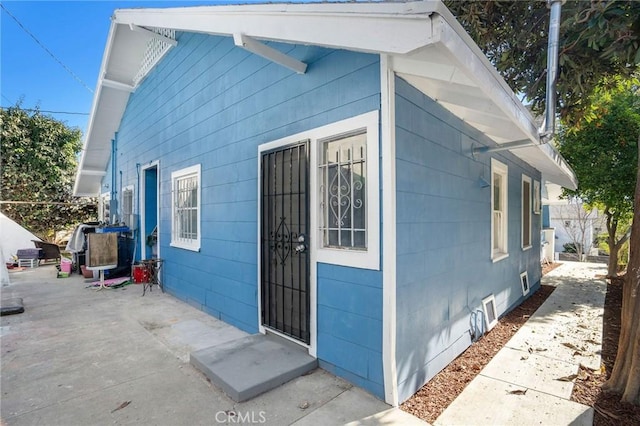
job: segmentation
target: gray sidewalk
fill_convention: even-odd
[[[142,286],[130,285],[120,289],[94,291],[80,275],[57,280],[55,268],[51,265],[10,274],[11,286],[1,288],[3,298],[20,298],[24,299],[25,313],[1,317],[0,338],[2,360],[0,413],[3,425],[107,425],[118,424],[191,425],[236,424],[299,425],[384,424],[424,424],[416,418],[386,404],[360,389],[320,369],[244,403],[235,403],[211,384],[188,363],[190,352],[241,337],[247,334],[155,289],[141,298]]]
[[[606,285],[605,281],[595,277],[606,275],[606,266],[601,264],[567,262],[544,277],[542,283],[558,287],[545,302],[436,421],[435,425],[591,425],[593,421],[593,408],[569,400],[574,382],[558,380],[577,374],[580,363],[595,370],[600,369],[600,358],[602,335],[602,318]]]

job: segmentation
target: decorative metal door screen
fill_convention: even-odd
[[[309,325],[309,255],[308,251],[309,219],[309,200],[308,196],[309,176],[309,141],[304,141],[297,144],[262,154],[261,234],[261,311],[263,325],[308,344],[310,340]]]

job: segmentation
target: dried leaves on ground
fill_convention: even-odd
[[[508,341],[548,297],[555,290],[553,286],[542,285],[538,291],[500,320],[496,326],[480,340],[472,344],[468,349],[428,382],[415,394],[401,406],[402,409],[430,423],[434,422],[437,418]],[[555,268],[550,266],[549,270]]]
[[[606,374],[598,374],[581,366],[580,371],[580,378],[576,380],[571,399],[577,402],[594,407],[594,426],[640,425],[640,407],[621,402],[619,395],[602,393],[601,386],[610,375],[614,365],[617,351],[620,332],[623,277],[613,278],[607,288],[603,319],[602,364]]]

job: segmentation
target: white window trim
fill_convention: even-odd
[[[311,170],[312,178],[312,206],[311,211],[313,228],[312,232],[315,237],[315,246],[317,250],[317,261],[332,264],[369,269],[379,270],[379,231],[379,138],[378,111],[365,114],[324,127],[325,136],[316,138],[316,143],[312,148]],[[366,150],[366,183],[367,229],[366,250],[353,250],[344,248],[324,247],[322,232],[319,228],[319,213],[320,209],[318,187],[319,162],[323,141],[337,136],[349,134],[359,130],[365,130],[367,135]]]
[[[534,180],[533,185],[533,213],[536,214],[540,214],[541,212],[541,196],[540,181],[536,180]]]
[[[497,309],[495,297],[493,293],[482,300],[483,311],[484,315],[486,328],[486,332],[490,331],[493,328],[497,325],[498,321]],[[492,308],[493,316],[494,320],[489,323],[489,319],[488,312],[489,306],[493,307]]]
[[[525,271],[520,274],[520,279],[522,291],[523,296],[526,296],[530,291],[530,283],[528,277],[528,273],[529,272]],[[526,283],[526,288],[525,285],[525,281]]]
[[[171,241],[170,246],[193,251],[200,251],[202,229],[201,222],[202,199],[201,182],[201,164],[195,165],[175,171],[171,173]],[[175,207],[174,203],[175,183],[177,179],[193,174],[195,174],[197,179],[197,222],[198,230],[196,239],[189,243],[181,241],[176,241],[175,216]]]
[[[147,209],[145,197],[148,189],[146,183],[146,172],[151,169],[155,168],[157,173],[156,192],[157,203],[156,206],[156,216],[158,220],[157,229],[157,249],[156,256],[161,259],[161,245],[160,243],[161,235],[159,226],[161,199],[160,160],[154,160],[141,166],[139,177],[139,219],[140,217],[139,229],[142,234],[146,228],[146,219]],[[146,244],[144,238],[143,239],[140,244],[141,250],[141,259],[148,259],[152,255],[151,250]]]
[[[491,197],[490,201],[491,213],[491,233],[490,242],[491,258],[494,263],[509,257],[508,248],[508,186],[508,166],[505,164],[493,158],[491,160]],[[494,252],[494,221],[493,206],[494,192],[493,177],[495,171],[503,176],[504,188],[502,195],[502,204],[504,207],[504,230],[503,234],[504,242],[504,251],[498,252]]]
[[[521,184],[521,247],[523,251],[528,250],[532,248],[532,221],[533,217],[532,212],[532,192],[533,194],[532,179],[528,176],[523,174]],[[524,183],[528,181],[529,187],[529,226],[527,231],[524,227],[524,218],[525,212],[523,200],[524,198]],[[525,246],[524,244],[525,238],[525,234],[528,230],[528,237],[529,244]]]

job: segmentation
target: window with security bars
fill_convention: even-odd
[[[508,199],[507,194],[507,183],[508,171],[507,166],[500,162],[492,159],[492,216],[491,221],[492,231],[491,235],[492,259],[497,260],[501,259],[507,256],[507,222],[507,203]]]
[[[201,207],[200,186],[200,164],[172,173],[172,236],[171,245],[174,246],[196,251],[200,249],[200,211]]]
[[[365,131],[357,133],[321,141],[321,148],[319,166],[320,188],[320,228],[324,247],[367,250],[367,225],[366,144],[367,136]]]

